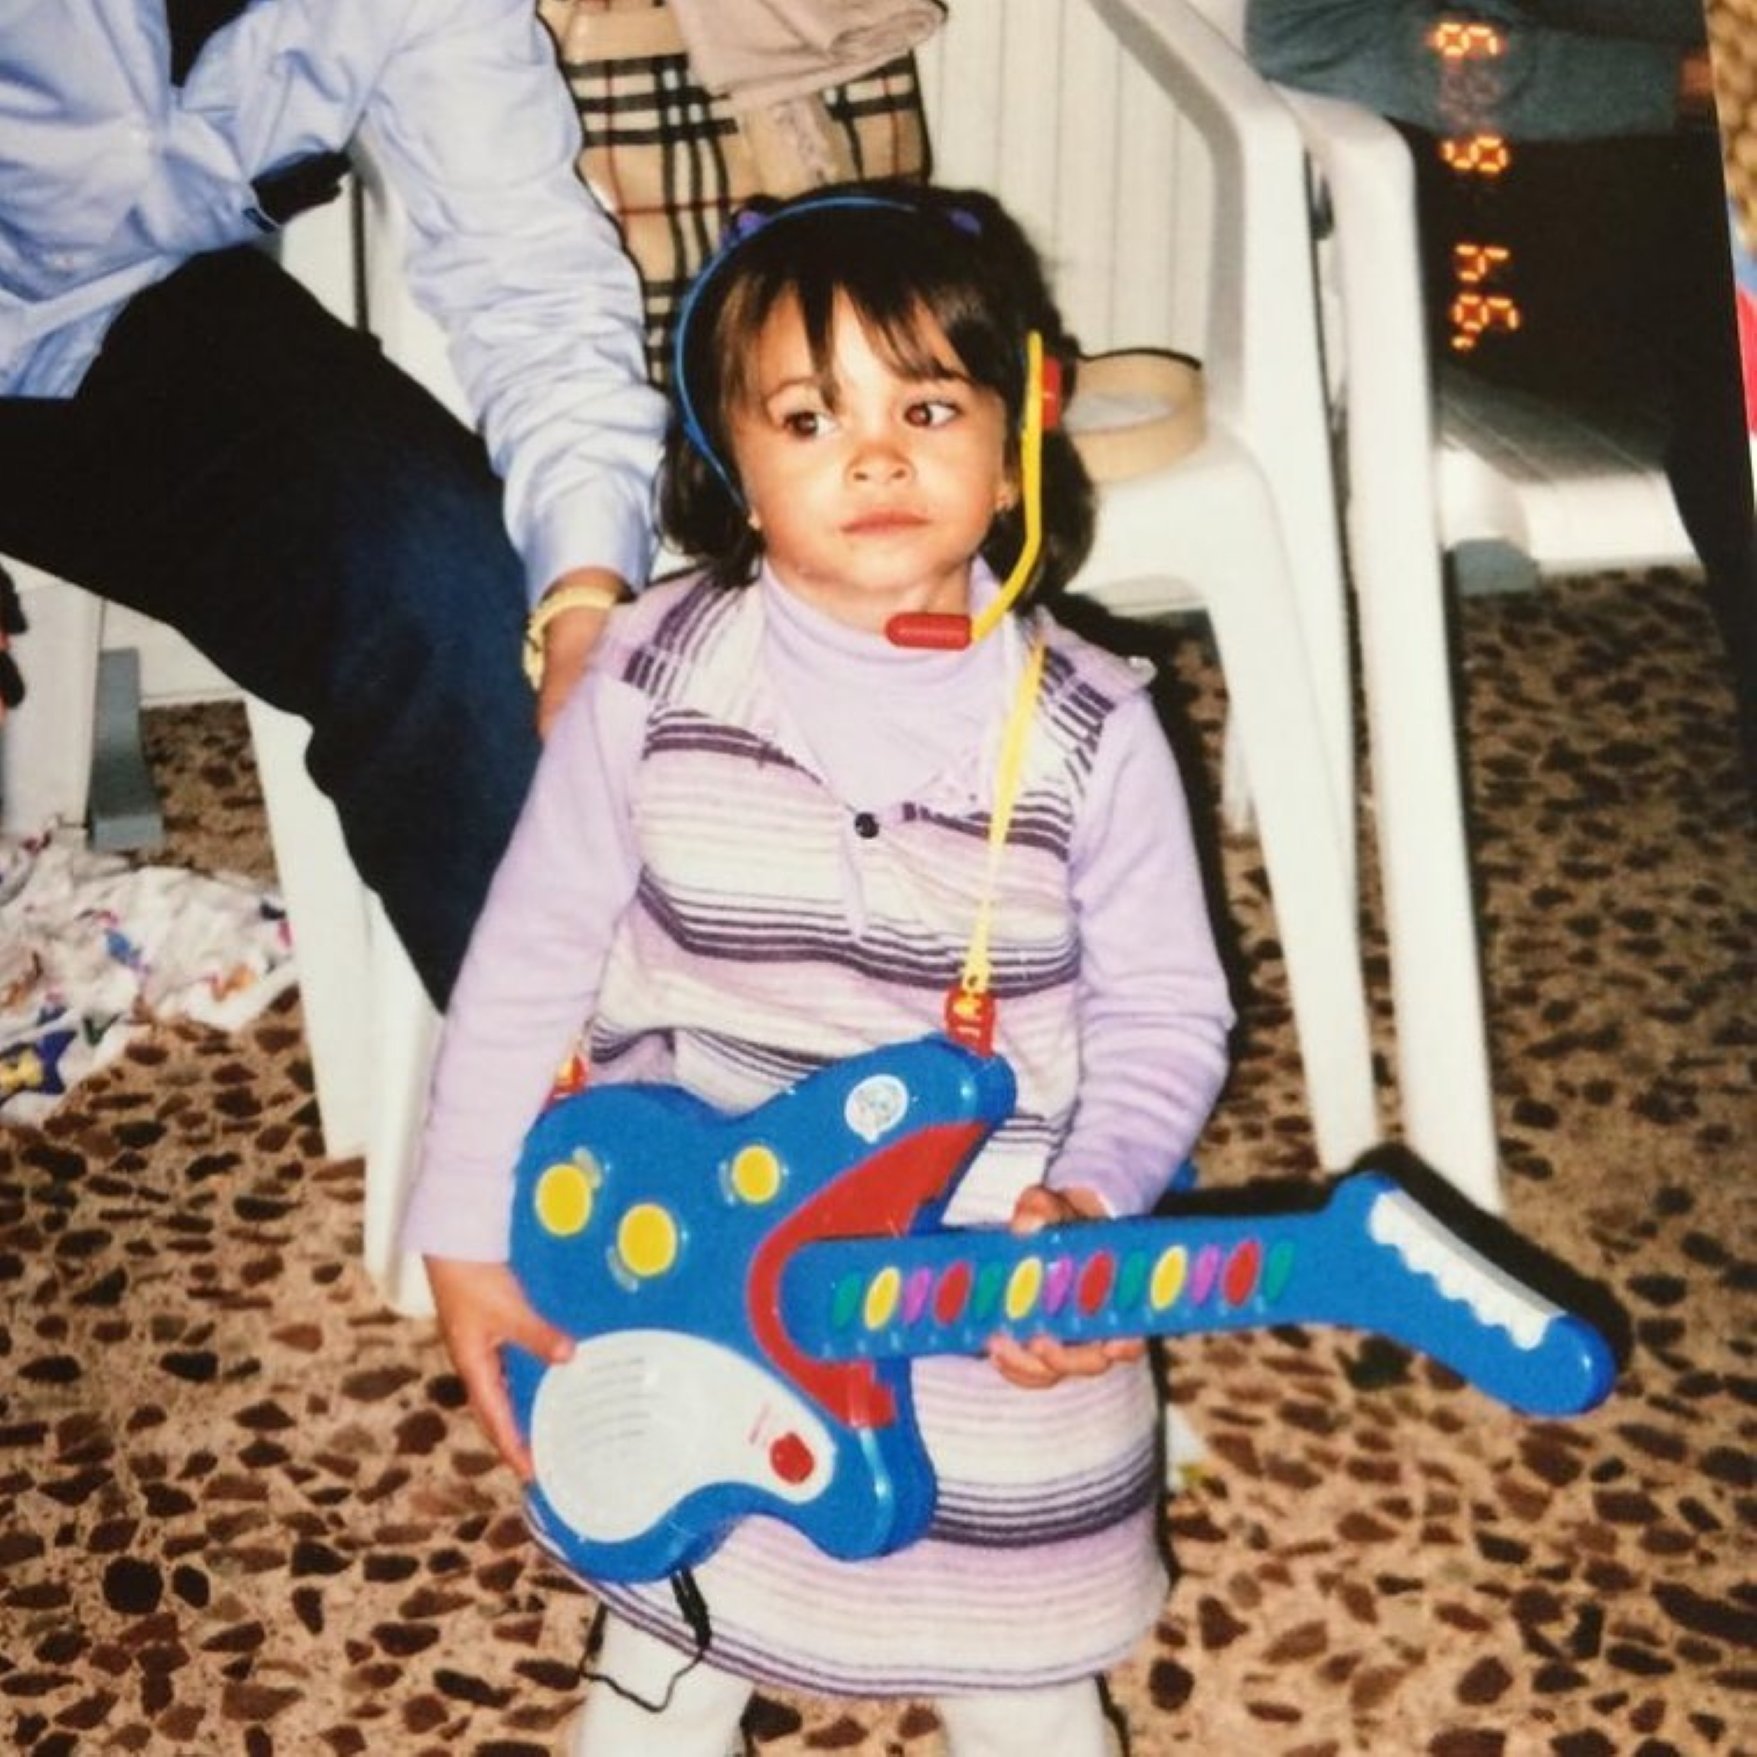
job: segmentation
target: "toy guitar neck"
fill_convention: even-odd
[[[1344,1179],[1316,1212],[1091,1222],[1030,1235],[921,1227],[921,1210],[947,1192],[1015,1103],[1009,1068],[935,1036],[834,1063],[745,1115],[724,1115],[673,1087],[606,1086],[557,1102],[530,1131],[515,1181],[511,1260],[535,1309],[577,1340],[571,1360],[552,1367],[513,1347],[504,1351],[509,1394],[537,1467],[526,1505],[541,1539],[591,1580],[652,1580],[705,1558],[742,1517],[761,1513],[789,1521],[830,1554],[851,1559],[898,1549],[928,1528],[935,1479],[912,1414],[909,1355],[980,1351],[997,1330],[1080,1339],[1306,1322],[1369,1328],[1423,1350],[1513,1407],[1550,1416],[1588,1409],[1610,1390],[1615,1360],[1599,1332],[1479,1254],[1388,1177],[1368,1172]]]
[[[1425,1352],[1494,1397],[1527,1413],[1568,1414],[1593,1406],[1608,1389],[1612,1363],[1602,1337],[1580,1318],[1562,1311],[1467,1245],[1391,1178],[1368,1171],[1341,1180],[1318,1210],[1269,1216],[1179,1216],[1078,1224],[1022,1236],[985,1229],[954,1229],[897,1237],[827,1241],[801,1247],[781,1280],[782,1312],[787,1331],[810,1353],[841,1359],[980,1352],[994,1333],[1075,1341],[1124,1336],[1174,1335],[1291,1323],[1332,1324],[1373,1331]]]

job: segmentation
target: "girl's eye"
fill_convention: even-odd
[[[940,427],[956,419],[960,411],[957,404],[949,399],[930,398],[920,400],[909,405],[906,411],[906,420],[912,425],[925,428]]]
[[[786,412],[780,416],[779,423],[785,432],[795,437],[806,439],[818,437],[828,431],[833,424],[832,418],[827,411],[816,408],[802,408]]]

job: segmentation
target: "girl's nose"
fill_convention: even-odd
[[[890,436],[874,436],[857,444],[850,465],[850,473],[855,481],[869,484],[893,481],[906,477],[911,467],[906,450]]]

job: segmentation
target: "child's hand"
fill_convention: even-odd
[[[1024,1343],[999,1335],[990,1340],[988,1355],[1004,1378],[1023,1389],[1047,1388],[1069,1376],[1096,1377],[1117,1362],[1139,1360],[1146,1350],[1141,1338],[1121,1338],[1068,1345],[1043,1336]],[[1104,1205],[1094,1193],[1080,1189],[1059,1191],[1035,1184],[1022,1192],[1015,1207],[1010,1230],[1025,1235],[1047,1226],[1074,1220],[1107,1217]]]
[[[544,619],[535,638],[541,648],[539,669],[532,678],[538,689],[536,715],[539,736],[546,738],[560,712],[585,671],[606,624],[610,608],[626,591],[625,582],[607,568],[585,567],[566,572],[550,584],[534,614]]]
[[[540,1317],[527,1301],[522,1289],[507,1264],[427,1257],[426,1266],[444,1342],[465,1387],[471,1409],[501,1457],[526,1482],[535,1474],[528,1447],[521,1441],[507,1392],[498,1350],[503,1343],[514,1343],[551,1365],[562,1364],[573,1355],[572,1339]]]

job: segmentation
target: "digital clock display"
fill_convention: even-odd
[[[1468,125],[1492,111],[1495,64],[1506,52],[1506,36],[1492,24],[1479,21],[1445,20],[1434,26],[1426,42],[1439,61],[1441,115],[1460,119],[1460,131],[1443,135],[1438,142],[1439,159],[1460,183],[1467,210],[1477,221],[1492,221],[1492,202],[1485,198],[1513,164],[1513,147],[1503,136]],[[1457,238],[1451,246],[1446,341],[1452,352],[1462,355],[1474,352],[1486,337],[1516,333],[1524,321],[1516,292],[1514,252],[1509,244],[1494,237],[1490,224],[1473,226],[1474,236]]]

